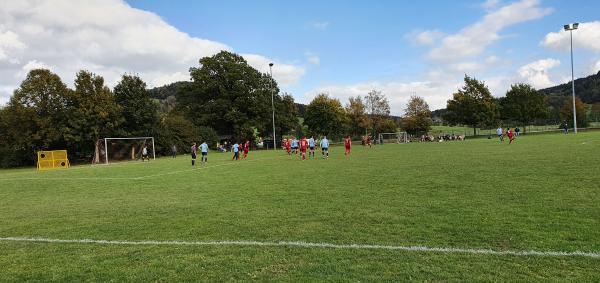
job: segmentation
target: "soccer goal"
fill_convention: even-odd
[[[142,158],[143,151],[145,147],[148,156],[155,160],[155,154],[154,137],[131,137],[129,138],[105,138],[97,141],[95,147],[95,152],[92,164],[108,164],[111,162],[125,161],[138,160]]]
[[[392,143],[396,143],[400,144],[401,143],[405,143],[409,142],[408,138],[408,134],[405,132],[399,132],[395,133],[380,133],[378,137],[378,140],[379,144]]]

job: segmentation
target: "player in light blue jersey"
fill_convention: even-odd
[[[295,137],[292,139],[291,146],[292,152],[293,154],[297,154],[298,150],[299,143],[297,139]]]
[[[201,159],[202,165],[207,162],[208,148],[208,146],[206,142],[204,142],[200,145],[201,153]]]
[[[232,148],[234,155],[232,159],[233,160],[239,160],[239,151],[240,145],[236,142],[232,147]]]
[[[322,154],[323,158],[328,158],[329,154],[328,150],[329,146],[329,142],[326,136],[324,136],[320,143],[320,146],[322,150]]]
[[[308,141],[310,151],[308,156],[314,158],[315,153],[315,149],[316,143],[313,136],[311,136],[311,137]]]

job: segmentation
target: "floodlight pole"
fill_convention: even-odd
[[[272,100],[271,98],[272,106],[272,113],[273,131],[273,141],[274,143],[273,150],[277,150],[276,141],[275,122],[274,103],[274,92],[275,90],[274,85],[271,85],[272,90],[271,88]],[[270,73],[271,79],[274,81],[272,73],[272,68],[274,64],[275,63],[269,63]]]
[[[576,108],[575,87],[574,81],[573,52],[573,30],[577,29],[578,27],[578,22],[573,24],[564,25],[564,27],[565,31],[569,31],[570,33],[570,50],[571,60],[572,82],[572,101],[573,117],[574,133],[577,134],[577,129],[576,112]]]

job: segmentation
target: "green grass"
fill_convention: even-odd
[[[299,161],[277,152],[252,152],[248,161],[231,162],[230,155],[211,152],[209,166],[191,171],[189,157],[163,158],[144,164],[139,162],[94,167],[82,166],[60,171],[36,172],[32,169],[0,170],[0,237],[38,237],[68,239],[212,241],[217,240],[295,241],[341,244],[420,245],[435,247],[477,248],[498,250],[579,251],[600,252],[600,132],[588,132],[577,135],[522,136],[513,145],[485,139],[462,142],[391,144],[369,148],[354,146],[352,157],[346,158],[341,148],[333,148],[330,159]],[[600,258],[453,254],[426,252],[285,247],[230,246],[151,246],[37,243],[0,241],[0,281],[248,281],[408,281],[600,281]]]

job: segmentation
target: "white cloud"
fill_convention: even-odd
[[[405,36],[406,39],[413,44],[418,45],[432,45],[437,42],[440,38],[442,38],[444,34],[441,31],[437,30],[433,30],[419,31],[415,30]]]
[[[578,29],[573,31],[573,42],[574,48],[583,48],[595,51],[600,52],[600,21],[592,21],[594,22],[580,23]],[[557,50],[567,51],[570,50],[570,33],[561,29],[560,31],[548,33],[545,37],[541,44],[545,47]]]
[[[3,87],[0,91],[0,104],[6,102],[12,91],[5,91],[6,87],[16,88],[25,75],[24,71],[37,64],[46,67],[50,66],[66,83],[71,84],[77,71],[85,69],[103,76],[109,85],[114,85],[123,73],[134,73],[139,75],[151,86],[157,86],[179,80],[189,80],[188,68],[197,65],[199,58],[213,55],[222,50],[233,51],[232,47],[219,42],[193,37],[178,30],[153,13],[133,8],[121,0],[89,1],[70,1],[66,0],[44,1],[24,1],[4,1],[0,7],[0,83]],[[297,82],[305,72],[303,68],[293,65],[276,62],[278,68],[274,68],[274,77],[284,86]],[[268,70],[268,62],[273,61],[260,55],[248,54],[244,56],[252,66],[262,71]]]
[[[551,69],[560,65],[560,61],[556,59],[548,58],[546,59],[541,59],[525,65],[519,68],[519,75],[521,79],[538,89],[544,88],[556,85],[556,83],[551,80],[551,77],[548,71]]]
[[[308,62],[308,63],[313,65],[318,66],[320,65],[320,57],[315,54],[311,52],[306,52],[305,55]]]
[[[481,7],[487,10],[495,8],[500,2],[500,0],[487,0],[481,5]]]
[[[464,28],[458,33],[446,36],[442,40],[441,46],[431,50],[428,56],[432,60],[440,62],[447,62],[458,61],[470,57],[480,55],[488,46],[501,38],[499,32],[508,27],[523,22],[540,18],[548,14],[552,11],[550,8],[544,8],[539,6],[539,0],[522,0],[501,7],[488,13],[479,21],[469,26]]]
[[[305,69],[291,64],[286,64],[281,62],[275,61],[260,55],[252,54],[241,54],[248,62],[251,66],[263,73],[269,73],[269,63],[275,63],[272,69],[273,73],[273,76],[277,81],[280,85],[285,86],[291,85],[297,83],[300,78],[305,74]]]
[[[600,72],[600,60],[598,60],[594,65],[592,68],[591,74],[592,73],[594,74]]]
[[[315,21],[310,24],[311,27],[318,30],[325,30],[329,27],[330,23],[326,21]]]

